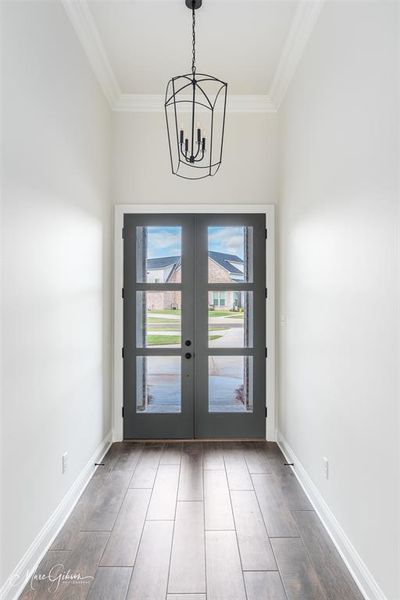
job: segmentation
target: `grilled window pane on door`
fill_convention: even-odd
[[[233,290],[225,291],[208,291],[208,312],[209,348],[249,348],[253,346],[253,292]],[[220,302],[223,297],[223,304],[216,304],[216,302]]]
[[[213,413],[248,413],[253,411],[253,358],[250,356],[209,356],[208,363],[208,393],[209,401],[208,412]]]
[[[158,284],[167,283],[181,283],[182,279],[181,267],[182,247],[182,228],[178,226],[136,226],[136,281],[139,283],[154,283]]]
[[[253,227],[231,226],[212,226],[208,228],[208,283],[247,283],[253,281]]]
[[[162,291],[161,289],[156,291],[138,291],[136,294],[136,347],[141,348],[179,348],[181,345],[181,291],[175,290],[170,290]]]
[[[136,380],[137,384],[136,395],[136,412],[141,413],[181,413],[181,358],[178,356],[138,356],[136,360]]]

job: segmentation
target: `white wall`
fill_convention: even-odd
[[[400,599],[398,522],[399,518],[399,394],[398,381],[399,257],[396,253],[399,222],[399,108],[397,46],[399,39],[397,7],[395,2],[347,2],[326,2],[290,89],[280,116],[282,139],[279,221],[280,225],[280,310],[285,322],[280,328],[280,430],[316,485],[388,600]],[[324,480],[321,456],[329,457],[330,479]]]
[[[2,2],[2,84],[3,174],[2,197],[2,376],[1,483],[3,504],[1,518],[1,583],[5,580],[63,497],[96,448],[110,430],[110,274],[110,229],[112,214],[109,202],[109,155],[111,128],[111,114],[60,2],[31,2]],[[61,456],[66,450],[70,454],[69,472],[61,475]]]
[[[217,176],[198,181],[187,181],[172,175],[171,171],[164,113],[114,113],[114,138],[112,158],[112,196],[115,204],[149,203],[254,203],[275,203],[277,198],[277,114],[252,114],[232,113],[227,115],[227,121],[223,161]]]

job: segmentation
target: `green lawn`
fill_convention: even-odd
[[[180,343],[182,337],[175,335],[147,335],[147,346],[158,345],[156,346],[163,345],[176,345]],[[209,336],[209,340],[213,340],[217,339],[222,336],[216,335]]]
[[[217,317],[238,318],[243,318],[244,313],[242,312],[231,311],[227,310],[223,311],[224,310],[210,310],[212,311],[208,311],[209,318],[210,317]]]
[[[181,324],[179,323],[168,323],[165,321],[161,322],[163,323],[148,323],[147,325],[147,329],[156,329],[154,330],[161,329],[171,329],[176,331],[180,331],[181,329]]]
[[[161,317],[159,317],[147,316],[147,323],[163,323],[167,324],[172,322],[172,323],[174,322],[170,320],[172,319],[168,319]]]
[[[163,308],[157,309],[147,312],[149,319],[155,319],[159,318],[158,315],[173,315],[180,316],[182,312],[181,310],[174,310],[171,308]],[[232,310],[208,310],[208,317],[238,317],[243,316],[243,312],[235,312]],[[152,314],[156,315],[154,317],[150,316]]]
[[[179,344],[181,340],[181,336],[175,335],[148,335],[147,338],[147,346],[158,345],[160,345]]]
[[[156,309],[153,311],[149,311],[147,314],[147,321],[156,323],[157,322],[171,322],[171,319],[163,319],[161,315],[172,315],[181,316],[181,310],[163,309]],[[239,318],[243,318],[244,312],[235,312],[228,310],[208,310],[208,317],[218,317]]]
[[[148,311],[150,312],[154,312],[154,314],[172,314],[179,315],[181,314],[181,310],[179,309],[173,310],[175,309],[154,309],[154,311]]]
[[[165,330],[175,332],[180,332],[181,328],[179,323],[156,322],[156,323],[151,322],[147,324],[147,332],[149,332],[161,330],[161,331]],[[229,328],[224,325],[218,326],[220,325],[212,325],[208,328],[210,332],[218,331],[220,332],[224,332]]]

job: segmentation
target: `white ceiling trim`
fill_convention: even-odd
[[[75,31],[85,52],[96,77],[111,107],[117,102],[121,95],[121,90],[108,58],[92,15],[86,0],[61,0],[66,12]]]
[[[113,111],[124,112],[160,112],[164,110],[165,95],[160,95],[122,94],[117,101],[112,107]],[[231,113],[241,113],[243,112],[260,113],[277,112],[268,95],[228,95],[227,100],[227,111]],[[189,104],[186,112],[190,112]]]
[[[164,95],[123,94],[121,90],[108,58],[93,17],[86,0],[61,0],[73,27],[81,43],[101,87],[113,111],[140,112],[162,112],[164,104]],[[227,111],[232,112],[261,113],[276,112],[281,105],[307,44],[325,0],[301,0],[297,9],[285,43],[282,54],[273,78],[270,93],[266,95],[228,95]]]
[[[272,102],[275,106],[277,111],[279,110],[300,61],[302,57],[323,5],[324,0],[301,0],[297,9],[285,43],[277,68],[274,75],[269,93]]]

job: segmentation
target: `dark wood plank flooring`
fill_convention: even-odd
[[[259,442],[195,442],[135,443],[124,442],[113,444],[104,460],[104,466],[98,468],[72,513],[21,595],[20,600],[355,600],[362,600],[362,596],[289,467],[284,466],[285,461],[276,444]]]

